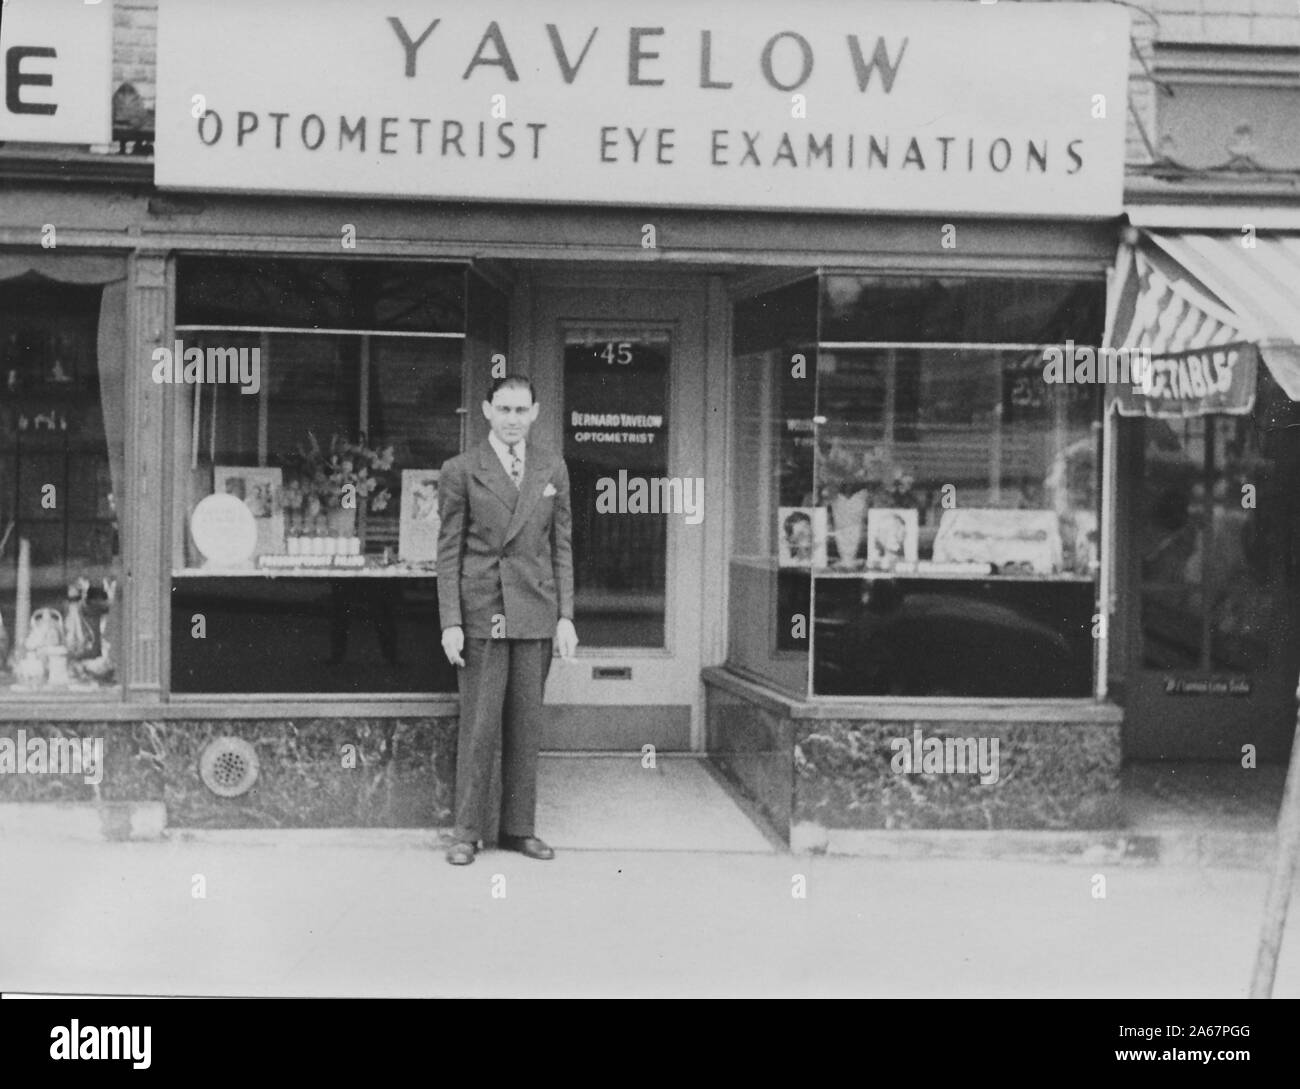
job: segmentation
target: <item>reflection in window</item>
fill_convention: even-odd
[[[669,514],[656,497],[653,510],[637,510],[631,491],[641,481],[653,483],[668,479],[670,335],[664,329],[570,329],[564,345],[564,457],[570,474],[576,621],[588,645],[602,647],[664,647],[666,639],[665,623]],[[622,504],[619,489],[628,489],[627,504]]]
[[[251,510],[257,527],[256,553],[245,571],[207,572],[192,533],[185,532],[178,548],[171,602],[173,630],[186,631],[196,614],[205,617],[209,638],[173,641],[170,684],[174,693],[402,693],[455,690],[455,672],[419,649],[436,645],[439,627],[436,571],[436,472],[460,447],[462,345],[460,339],[333,334],[239,333],[213,330],[188,332],[187,341],[203,347],[260,347],[262,382],[255,396],[229,385],[183,387],[189,436],[187,488],[181,527],[200,500],[214,492],[234,494]],[[400,516],[421,506],[425,532],[417,536]]]
[[[1259,450],[1258,436],[1250,417],[1210,416],[1186,420],[1143,420],[1143,464],[1140,497],[1138,550],[1141,558],[1143,664],[1147,669],[1250,672],[1268,668],[1271,637],[1280,629],[1286,597],[1276,591],[1258,509],[1268,499],[1257,494],[1250,506],[1243,502],[1244,487],[1265,488],[1273,473]]]
[[[1104,292],[1098,284],[1007,279],[891,278],[833,275],[823,279],[820,340],[824,342],[1017,344],[1038,345],[1060,343],[1070,337],[1084,344],[1099,339],[1104,318]],[[1093,337],[1078,334],[1096,328]]]
[[[814,553],[818,529],[825,535],[824,520],[813,521],[814,513],[797,509],[811,485],[814,465],[818,290],[817,277],[806,277],[802,281],[736,302],[733,320],[732,461],[730,496],[732,519],[732,552],[729,571],[728,667],[799,695],[807,693],[809,672],[810,565],[793,555],[786,525],[798,525],[806,514],[814,536]]]
[[[172,638],[170,688],[177,693],[298,693],[405,694],[455,690],[455,671],[429,651],[440,639],[436,558],[440,468],[463,447],[465,370],[508,352],[503,294],[466,267],[417,262],[182,258],[178,263],[178,336],[187,347],[258,355],[259,381],[246,391],[237,384],[188,384],[174,387],[178,441],[171,619],[174,633],[188,631],[196,614],[206,618],[206,639]],[[195,528],[191,516],[212,495],[234,495],[243,507],[218,499],[203,509],[227,512]]]
[[[1105,287],[1099,282],[863,276],[836,273],[808,279],[737,303],[735,321],[734,545],[730,589],[730,665],[784,687],[817,695],[943,697],[1086,697],[1092,694],[1099,535],[1101,387],[1044,382],[1044,348],[1065,344],[1097,345],[1102,335]]]
[[[186,341],[203,349],[258,350],[262,386],[256,394],[245,394],[237,384],[183,386],[187,403],[189,486],[186,516],[205,495],[223,491],[237,492],[247,501],[260,488],[271,489],[253,513],[260,520],[258,555],[315,555],[315,538],[357,540],[360,555],[397,554],[404,471],[435,471],[459,451],[462,351],[459,339],[235,332],[213,330],[188,332]],[[191,539],[184,563],[192,567],[202,565]]]
[[[818,358],[818,427],[813,487],[797,499],[800,505],[828,508],[828,563],[842,569],[881,568],[884,555],[913,561],[980,562],[998,569],[1026,565],[1040,575],[1091,574],[1096,570],[1100,387],[1044,384],[1041,350],[890,349],[821,352]],[[1044,512],[1043,517],[1007,516],[1000,521],[1042,526],[1041,556],[1027,544],[1017,552],[1008,541],[981,549],[973,538],[998,519],[967,512],[994,510]],[[900,519],[907,525],[907,549],[893,546],[873,552],[872,523],[894,539]],[[894,517],[871,517],[872,510],[894,512]],[[945,525],[956,535],[946,540]]]
[[[1041,350],[907,349],[889,348],[819,353],[817,472],[805,504],[829,510],[826,567],[815,573],[814,691],[824,694],[962,697],[1083,697],[1090,692],[1093,646],[1090,630],[1098,556],[1099,387],[1044,384]]]
[[[462,266],[393,261],[333,261],[313,259],[202,257],[186,256],[179,260],[177,319],[178,326],[274,327],[278,328],[389,332],[462,333],[465,328],[465,274]]]

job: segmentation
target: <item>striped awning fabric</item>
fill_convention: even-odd
[[[1142,231],[1135,243],[1122,243],[1108,300],[1107,347],[1149,350],[1154,356],[1170,356],[1237,342],[1256,344],[1261,358],[1288,397],[1300,401],[1300,235],[1258,233],[1245,229],[1237,233],[1209,233]]]
[[[1300,344],[1300,236],[1257,234],[1252,231],[1233,235],[1149,233],[1152,242],[1224,300],[1238,317],[1245,337],[1262,345],[1274,342]]]

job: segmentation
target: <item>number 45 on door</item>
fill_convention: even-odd
[[[605,348],[600,354],[607,364],[629,365],[632,361],[631,342],[606,342]]]

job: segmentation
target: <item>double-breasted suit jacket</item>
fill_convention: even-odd
[[[441,628],[461,626],[467,638],[553,639],[559,617],[573,618],[574,598],[569,477],[563,458],[546,448],[525,442],[523,486],[517,489],[488,440],[445,462],[440,475],[439,497],[441,522],[437,565]]]

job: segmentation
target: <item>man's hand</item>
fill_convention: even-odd
[[[464,647],[464,638],[463,629],[459,626],[452,626],[444,630],[442,634],[442,647],[450,663],[456,666],[464,667],[465,663],[462,654]]]
[[[555,642],[559,655],[566,660],[574,660],[579,640],[573,622],[567,618],[561,618],[557,624]]]

